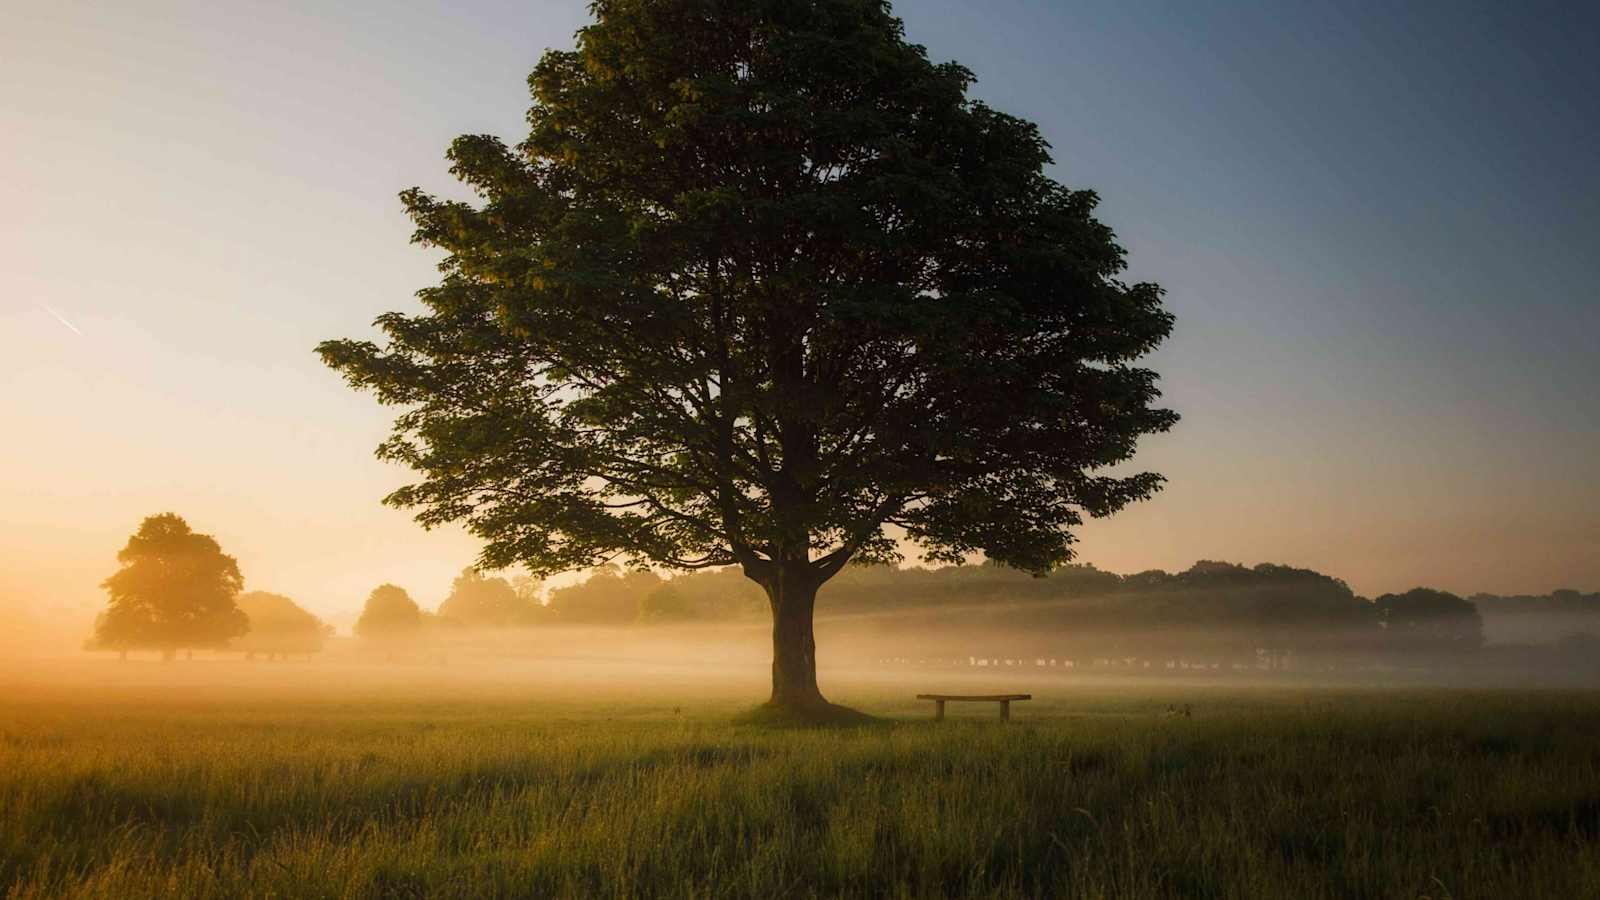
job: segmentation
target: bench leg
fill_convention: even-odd
[[[1000,719],[1003,721],[1008,721],[1010,717],[1010,701],[1001,700],[1000,703]]]
[[[935,717],[936,721],[942,721],[945,717],[945,701],[939,699],[936,703],[936,713]]]

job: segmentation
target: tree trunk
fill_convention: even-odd
[[[797,573],[779,571],[763,584],[771,605],[773,620],[772,692],[769,705],[782,710],[800,712],[828,710],[830,706],[818,690],[816,672],[816,650],[813,627],[814,606],[818,586],[809,572]]]

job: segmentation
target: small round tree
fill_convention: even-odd
[[[417,637],[422,625],[423,615],[419,607],[404,589],[392,584],[382,584],[369,594],[360,617],[354,627],[355,634],[364,640],[390,641]]]
[[[196,532],[177,514],[165,513],[146,518],[117,556],[121,568],[102,583],[110,598],[108,608],[99,616],[90,646],[124,652],[133,649],[159,649],[168,661],[181,649],[218,648],[248,631],[248,620],[235,603],[244,582],[234,558],[223,553],[216,539]]]
[[[326,363],[401,412],[380,456],[412,466],[423,478],[386,498],[430,525],[459,521],[486,541],[481,564],[551,574],[617,559],[682,571],[735,564],[767,594],[773,621],[772,707],[807,719],[834,714],[818,689],[813,617],[818,588],[850,562],[898,560],[903,538],[935,561],[963,561],[976,554],[1041,574],[1072,558],[1071,528],[1156,492],[1161,476],[1123,470],[1141,436],[1169,428],[1177,416],[1157,406],[1156,374],[1135,364],[1171,331],[1157,285],[1123,283],[1124,251],[1094,215],[1095,194],[1063,187],[1045,174],[1049,149],[1035,126],[967,97],[973,74],[957,64],[933,64],[881,0],[597,0],[575,51],[548,51],[531,76],[530,135],[514,148],[491,136],[462,136],[451,147],[452,172],[477,191],[480,203],[446,202],[414,189],[402,194],[420,243],[446,251],[441,284],[421,292],[425,313],[381,316],[387,344],[333,340],[318,347]]]

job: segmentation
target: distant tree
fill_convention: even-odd
[[[736,564],[766,592],[773,619],[772,707],[802,718],[835,714],[817,688],[813,614],[818,589],[851,561],[896,561],[899,535],[936,561],[960,561],[976,553],[1033,572],[1044,573],[1073,557],[1071,529],[1158,491],[1161,476],[1125,470],[1141,436],[1169,429],[1177,415],[1157,407],[1156,374],[1137,365],[1172,329],[1157,285],[1124,283],[1125,252],[1094,214],[1096,194],[1064,187],[1043,173],[1051,155],[1037,127],[966,96],[974,75],[957,63],[933,64],[882,0],[597,0],[575,51],[548,51],[532,75],[531,135],[514,148],[491,136],[461,136],[449,150],[454,173],[480,195],[480,206],[404,192],[419,243],[446,251],[443,282],[420,293],[427,313],[381,316],[388,343],[326,341],[318,351],[354,385],[404,409],[380,454],[414,467],[423,479],[387,498],[428,525],[458,521],[486,541],[481,564],[556,574],[618,557],[678,571]]]
[[[392,584],[384,584],[373,590],[367,599],[363,611],[354,628],[355,634],[362,639],[382,641],[416,637],[423,624],[423,613],[405,590]]]
[[[1401,594],[1385,594],[1375,601],[1379,621],[1385,630],[1386,641],[1395,651],[1425,654],[1456,653],[1479,649],[1484,642],[1482,621],[1477,608],[1473,604],[1454,594],[1425,588],[1416,588]]]
[[[664,623],[690,621],[700,617],[690,596],[671,582],[666,582],[640,599],[637,616],[641,623]]]
[[[1468,597],[1483,618],[1486,641],[1498,643],[1549,644],[1569,634],[1584,632],[1600,633],[1600,593],[1585,594],[1573,589],[1559,589],[1547,595],[1500,596],[1482,593]]]
[[[261,654],[269,655],[306,654],[320,652],[327,637],[332,634],[333,628],[286,596],[267,592],[256,591],[240,594],[237,603],[249,619],[249,630],[233,647],[250,655]]]
[[[561,622],[572,624],[627,624],[636,620],[644,598],[661,586],[664,582],[658,575],[647,571],[625,570],[613,565],[594,570],[585,581],[552,591],[550,609]]]
[[[988,562],[981,565],[944,566],[936,568],[865,565],[850,567],[828,582],[819,593],[818,608],[826,612],[879,612],[902,607],[1056,602],[1072,596],[1112,593],[1120,589],[1120,577],[1085,565],[1068,564],[1052,568],[1045,579],[1011,567]]]
[[[512,588],[520,599],[527,605],[544,606],[545,583],[543,579],[524,573],[518,575],[511,579]]]
[[[1150,589],[1160,589],[1173,581],[1176,576],[1163,570],[1157,569],[1143,571],[1122,577],[1122,587],[1129,590]]]
[[[234,558],[223,553],[217,541],[209,535],[195,533],[182,518],[171,512],[147,517],[117,556],[121,568],[102,583],[109,596],[109,607],[98,617],[91,645],[102,650],[159,649],[169,661],[179,649],[219,648],[247,631],[248,621],[235,602],[244,582]]]
[[[500,577],[487,577],[475,568],[468,567],[453,582],[450,593],[437,612],[439,616],[474,628],[499,628],[527,623],[531,618],[528,601],[519,595],[510,582]]]
[[[681,574],[672,579],[671,583],[674,588],[686,595],[698,617],[717,620],[733,620],[754,618],[768,614],[768,604],[764,592],[735,566]]]
[[[1366,649],[1376,632],[1376,612],[1372,603],[1357,597],[1344,581],[1309,570],[1263,563],[1249,570],[1250,577],[1239,589],[1230,591],[1235,603],[1235,624],[1246,625],[1256,638],[1254,650],[1264,655],[1268,668],[1283,668],[1291,656],[1318,658],[1347,657],[1356,651]]]
[[[511,624],[521,626],[534,626],[552,623],[556,614],[545,604],[545,585],[543,580],[523,573],[511,579],[511,585],[519,600],[518,612]]]

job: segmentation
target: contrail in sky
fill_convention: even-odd
[[[83,332],[71,322],[61,314],[46,304],[38,303],[38,305],[54,317],[66,327],[79,336],[83,336]]]

